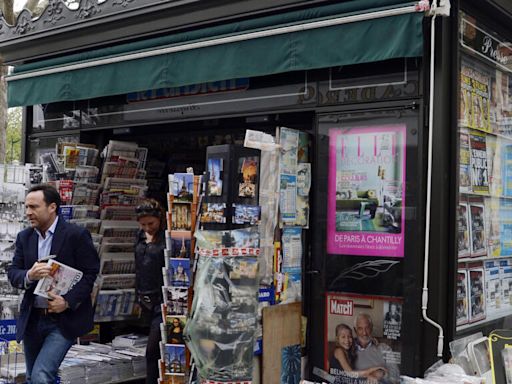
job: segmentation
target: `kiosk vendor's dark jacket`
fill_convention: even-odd
[[[99,258],[92,242],[90,233],[84,228],[65,222],[64,218],[59,218],[53,237],[50,254],[56,255],[55,260],[83,272],[83,277],[64,297],[70,307],[62,313],[53,315],[57,318],[59,328],[65,337],[72,338],[81,336],[93,329],[93,309],[91,299],[91,293],[93,285],[99,271]],[[38,233],[32,228],[27,228],[19,233],[16,240],[15,254],[12,263],[8,268],[8,278],[13,286],[20,289],[25,289],[25,277],[27,272],[38,259]],[[16,338],[18,342],[22,340],[34,302],[34,290],[38,281],[34,281],[27,288],[20,309],[20,316],[17,323]]]

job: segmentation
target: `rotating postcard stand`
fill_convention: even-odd
[[[201,208],[200,230],[195,231],[197,264],[192,307],[184,332],[185,341],[190,351],[202,383],[247,382],[252,382],[254,344],[257,327],[258,295],[259,282],[258,273],[259,235],[257,224],[260,210],[257,205],[257,195],[259,180],[259,151],[252,150],[236,146],[219,146],[207,148],[207,169],[204,202]]]

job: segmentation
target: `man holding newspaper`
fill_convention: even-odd
[[[27,372],[27,382],[31,384],[54,383],[60,364],[76,338],[85,334],[93,328],[93,310],[91,300],[93,284],[99,271],[99,260],[89,232],[85,229],[65,222],[58,214],[61,199],[56,189],[48,185],[36,185],[29,190],[25,201],[26,215],[32,226],[18,233],[13,261],[8,270],[8,277],[14,287],[26,290],[20,309],[20,317],[17,323],[17,342],[23,340]]]

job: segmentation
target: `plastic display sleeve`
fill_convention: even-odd
[[[184,330],[184,335],[187,345],[191,352],[199,372],[201,379],[219,381],[250,381],[252,376],[253,352],[257,325],[258,293],[258,258],[253,256],[224,256],[218,257],[200,256],[195,281],[195,293],[190,316]],[[250,241],[251,232],[220,231],[225,239],[229,236],[234,242],[242,232],[245,237],[244,242]],[[214,232],[212,231],[199,231],[196,235],[199,245],[205,237],[203,232]]]

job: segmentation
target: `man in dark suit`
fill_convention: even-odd
[[[26,215],[32,226],[18,233],[13,261],[8,270],[8,277],[14,287],[26,290],[20,309],[20,316],[17,323],[17,342],[23,340],[27,372],[27,382],[31,384],[54,383],[60,364],[76,338],[85,334],[93,328],[93,310],[91,300],[93,284],[99,271],[99,262],[98,255],[93,245],[90,233],[86,229],[67,223],[57,215],[61,200],[56,189],[48,185],[37,185],[29,190],[25,201]],[[83,272],[83,277],[67,294],[60,296],[49,292],[50,299],[35,295],[34,290],[38,280],[50,274],[50,268],[45,261],[49,255],[56,255],[55,260]]]

